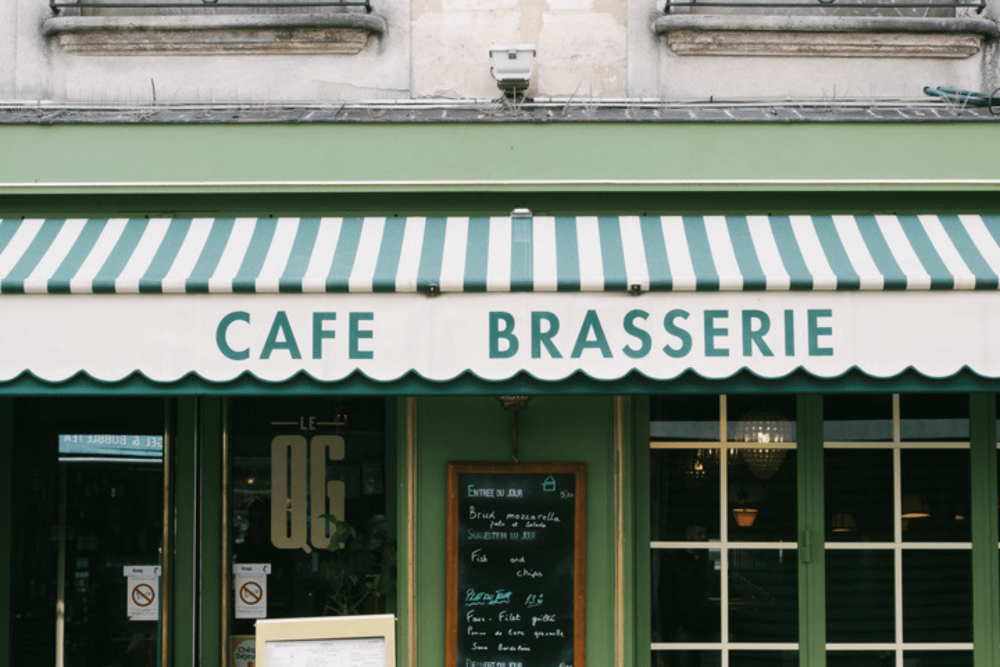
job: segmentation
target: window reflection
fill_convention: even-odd
[[[797,463],[795,450],[780,450],[783,456],[780,466],[769,475],[761,476],[747,463],[747,450],[736,449],[730,451],[728,458],[729,471],[728,516],[730,541],[772,541],[795,542],[797,533],[797,496],[796,479]]]
[[[969,399],[967,394],[905,394],[900,396],[900,432],[902,441],[965,441],[969,439]]]
[[[694,527],[700,527],[708,539],[718,540],[720,536],[719,506],[720,502],[720,473],[719,464],[720,450],[716,448],[698,449],[655,450],[651,452],[651,533],[653,541],[691,541]]]
[[[836,643],[877,643],[894,641],[895,628],[894,619],[894,555],[892,550],[828,550],[826,554],[827,640]]]
[[[731,651],[729,658],[729,667],[799,667],[798,653],[793,651],[771,651]]]
[[[721,641],[721,587],[721,569],[718,550],[711,550],[704,548],[663,550],[654,552],[653,565],[659,574],[658,586],[655,591],[657,615],[653,641],[671,643],[700,643]]]
[[[827,651],[826,662],[827,667],[895,667],[895,651]]]
[[[793,550],[734,550],[729,551],[729,638],[735,642],[796,642],[798,638],[798,581],[797,552]]]
[[[827,541],[848,542],[890,542],[894,539],[893,494],[893,454],[891,450],[839,450],[827,449],[824,453],[824,484],[826,523],[825,528]]]
[[[832,394],[823,396],[824,438],[825,442],[862,442],[891,441],[893,437],[893,396],[886,394],[865,395],[861,394]]]
[[[973,651],[904,651],[903,658],[905,667],[973,667]]]
[[[903,639],[907,642],[972,642],[972,562],[970,550],[947,551],[937,550],[907,550],[902,553],[903,592]]]
[[[672,395],[651,398],[651,438],[655,441],[691,442],[702,441],[718,441],[720,437],[720,398],[715,395]]]
[[[669,651],[661,650],[652,652],[651,663],[653,667],[718,667],[721,663],[721,653],[717,650],[711,651],[699,650]]]
[[[970,454],[968,450],[903,450],[901,454],[901,515],[903,539],[909,542],[941,541],[950,542],[968,542],[971,538]]]

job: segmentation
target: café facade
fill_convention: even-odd
[[[240,667],[254,663],[254,623],[261,620],[393,614],[397,666],[508,667],[547,664],[627,666],[987,667],[1000,661],[997,390],[1000,377],[1000,182],[991,123],[385,123],[362,124],[109,124],[3,125],[0,133],[24,160],[0,167],[0,433],[0,648],[0,665]],[[937,143],[968,160],[921,160],[918,147]],[[550,505],[547,490],[572,504]]]

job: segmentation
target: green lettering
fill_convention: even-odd
[[[519,343],[514,333],[514,318],[510,313],[499,311],[489,313],[489,355],[491,359],[512,358],[518,351]],[[507,343],[505,347],[501,350],[501,342]]]
[[[358,343],[360,339],[373,339],[373,331],[369,329],[361,329],[361,322],[374,320],[374,312],[352,312],[349,316],[349,359],[372,359],[374,355],[371,350],[361,350]]]
[[[678,338],[680,342],[680,346],[676,348],[666,345],[663,348],[664,352],[669,356],[673,358],[680,358],[689,354],[692,348],[692,338],[690,334],[675,323],[678,318],[686,320],[691,315],[687,311],[680,309],[675,309],[668,312],[664,318],[664,327],[667,333]]]
[[[232,360],[244,360],[249,358],[250,354],[249,350],[234,350],[228,343],[226,336],[230,325],[236,321],[241,321],[250,324],[250,316],[248,312],[242,311],[236,311],[226,315],[220,322],[217,328],[216,337],[217,347],[223,355]]]
[[[724,357],[729,356],[729,350],[725,348],[720,348],[716,347],[716,338],[728,335],[728,328],[721,326],[716,326],[715,320],[728,317],[728,310],[706,310],[704,314],[704,331],[705,353],[705,357]]]
[[[581,328],[575,345],[571,354],[572,358],[579,358],[582,354],[583,350],[589,348],[596,348],[600,350],[604,358],[610,358],[612,354],[598,316],[596,310],[588,310]],[[590,339],[593,333],[593,340]]]
[[[284,311],[278,311],[275,316],[273,323],[261,353],[261,359],[269,359],[272,352],[281,349],[288,350],[292,359],[301,359],[301,355],[293,334],[287,315]],[[279,341],[279,334],[281,338]]]
[[[324,322],[336,320],[336,312],[313,312],[313,334],[312,359],[322,359],[322,340],[328,338],[335,338],[335,331],[327,330],[323,327]]]
[[[774,355],[763,338],[770,330],[770,320],[768,315],[762,311],[756,310],[747,310],[742,312],[743,342],[743,357],[752,357],[752,349],[754,344],[766,358]]]
[[[532,312],[532,358],[536,359],[541,358],[541,349],[543,346],[551,358],[562,358],[562,356],[553,343],[552,338],[559,332],[559,318],[553,313],[545,311],[539,311],[537,312]],[[542,327],[543,322],[547,323],[547,327],[543,332]]]
[[[651,337],[646,331],[640,328],[635,324],[635,320],[640,319],[645,320],[649,317],[649,313],[638,308],[627,313],[624,319],[623,325],[627,334],[638,339],[639,343],[638,349],[634,349],[629,346],[623,347],[623,351],[629,358],[642,358],[648,355],[652,345]]]
[[[795,353],[794,310],[784,310],[785,336],[785,353],[786,357],[792,357]]]
[[[828,336],[832,335],[832,327],[823,326],[819,326],[819,319],[832,317],[832,309],[809,309],[807,313],[808,346],[809,352],[809,356],[833,356],[833,347],[820,347],[819,336]]]

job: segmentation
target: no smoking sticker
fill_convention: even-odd
[[[259,604],[264,595],[262,586],[255,581],[246,581],[240,588],[240,597],[243,603],[251,606]]]
[[[127,597],[126,602],[128,619],[132,621],[154,621],[159,619],[159,604],[158,597],[160,568],[156,566],[125,566],[124,573],[127,578]]]
[[[140,583],[132,588],[131,598],[133,603],[139,607],[150,607],[155,600],[155,591],[151,585],[144,583]]]
[[[236,618],[266,618],[267,614],[266,574],[236,574],[234,578],[235,604],[234,609]]]

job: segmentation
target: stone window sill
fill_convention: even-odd
[[[387,28],[384,18],[377,15],[352,12],[324,14],[223,14],[201,15],[63,16],[46,19],[43,32],[52,43],[71,53],[91,55],[166,55],[275,54],[356,54],[363,49],[371,37],[383,34]]]
[[[669,48],[679,55],[718,56],[877,57],[913,58],[968,58],[981,50],[984,38],[1000,36],[996,21],[982,18],[934,18],[748,15],[718,14],[667,14],[653,23],[653,32],[664,37]]]

